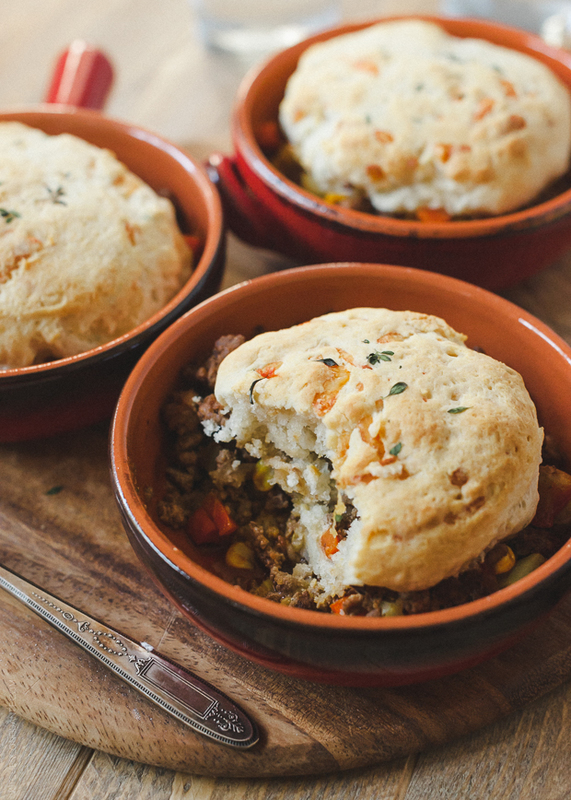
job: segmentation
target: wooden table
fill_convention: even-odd
[[[239,779],[203,777],[169,771],[110,756],[36,727],[8,710],[0,708],[0,797],[4,800],[71,800],[110,798],[137,800],[256,798],[373,798],[391,800],[432,800],[436,798],[558,800],[571,797],[571,686],[566,682],[520,710],[471,735],[432,750],[368,768],[310,778]],[[229,150],[228,114],[236,87],[246,65],[206,52],[197,37],[195,21],[186,0],[21,0],[3,3],[0,30],[0,107],[40,102],[55,55],[75,38],[83,38],[105,49],[115,64],[117,80],[106,110],[110,115],[148,127],[185,146],[195,157],[206,158],[213,150]],[[571,254],[544,273],[507,293],[509,298],[533,311],[571,342]],[[225,286],[288,263],[278,256],[253,250],[231,237]],[[382,0],[344,1],[345,17],[358,18],[399,11],[433,11],[437,5],[429,0],[387,2]],[[8,680],[0,671],[0,682]]]

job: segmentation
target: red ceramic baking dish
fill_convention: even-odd
[[[55,78],[48,92],[48,99],[59,101],[40,106],[0,111],[0,121],[16,120],[51,134],[70,133],[98,146],[110,149],[135,173],[160,194],[168,195],[175,205],[181,230],[199,241],[193,271],[187,282],[165,307],[127,334],[104,345],[77,355],[22,368],[0,370],[0,441],[15,441],[59,433],[95,422],[111,415],[121,387],[130,369],[149,342],[171,322],[194,304],[202,300],[219,288],[225,257],[225,235],[220,199],[203,166],[181,149],[157,134],[122,121],[111,119],[93,109],[104,101],[110,80],[110,64],[102,55],[80,47],[64,82],[62,59],[58,62]],[[72,103],[81,103],[91,108],[76,108]]]
[[[342,208],[312,195],[287,178],[271,162],[271,152],[265,147],[268,126],[276,125],[279,105],[288,79],[294,70],[302,52],[313,43],[359,29],[370,23],[361,22],[331,29],[279,53],[246,77],[238,92],[233,113],[232,126],[235,153],[231,158],[214,153],[210,159],[210,173],[217,182],[226,207],[228,223],[235,233],[251,243],[282,252],[304,264],[343,260],[398,264],[444,273],[496,291],[509,286],[548,266],[571,246],[571,180],[556,196],[520,211],[489,218],[439,223],[404,220]],[[571,90],[571,53],[548,46],[539,36],[484,20],[424,16],[456,36],[481,38],[528,54],[548,65]]]
[[[274,273],[228,289],[193,308],[169,328],[144,353],[126,383],[114,417],[111,440],[112,481],[125,528],[136,553],[163,591],[187,617],[224,645],[265,666],[301,678],[351,685],[396,685],[433,678],[468,667],[499,652],[531,630],[571,587],[571,544],[566,544],[528,576],[486,597],[443,610],[392,617],[350,617],[290,607],[254,595],[221,579],[198,563],[186,535],[168,528],[158,520],[157,503],[163,494],[167,439],[161,412],[182,368],[190,362],[202,363],[219,335],[240,333],[250,338],[258,329],[277,330],[326,312],[365,305],[424,312],[440,316],[468,336],[467,342],[520,371],[536,404],[541,424],[555,435],[567,461],[571,464],[571,418],[567,409],[571,390],[571,348],[542,322],[499,296],[459,280],[421,270],[375,264],[344,263],[313,266]]]

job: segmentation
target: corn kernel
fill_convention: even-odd
[[[498,575],[509,572],[514,566],[516,562],[515,556],[510,546],[504,545],[505,550],[494,566],[494,572]]]
[[[265,492],[269,491],[273,485],[273,477],[274,473],[272,468],[264,464],[260,461],[258,461],[255,466],[252,478],[255,488],[260,491]]]
[[[399,599],[395,601],[383,601],[381,605],[381,616],[397,616],[402,615],[403,611],[403,605],[402,600]]]
[[[240,569],[252,570],[255,565],[253,549],[246,543],[241,541],[237,541],[230,545],[226,553],[225,560],[228,566]]]
[[[330,192],[325,194],[324,199],[327,202],[333,204],[339,204],[346,200],[347,200],[347,196],[339,193]]]

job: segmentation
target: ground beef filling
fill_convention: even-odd
[[[224,425],[222,410],[213,393],[218,367],[225,356],[244,341],[244,337],[230,335],[219,338],[205,364],[188,366],[181,374],[179,385],[164,407],[163,414],[168,434],[168,465],[166,471],[164,493],[157,506],[161,523],[181,532],[188,541],[192,556],[217,575],[256,595],[287,605],[346,615],[387,616],[428,612],[462,604],[490,594],[526,574],[552,555],[566,542],[571,534],[571,521],[559,522],[556,512],[571,502],[571,477],[561,470],[563,465],[551,438],[546,436],[543,471],[540,480],[540,510],[532,524],[506,542],[497,545],[457,577],[446,579],[429,590],[398,593],[379,587],[349,586],[344,595],[325,605],[319,602],[319,586],[296,546],[297,522],[290,499],[278,486],[269,484],[263,466],[232,444],[218,443],[204,433],[203,423]],[[338,537],[343,539],[357,512],[344,497],[344,512],[335,516],[335,507],[330,508]]]

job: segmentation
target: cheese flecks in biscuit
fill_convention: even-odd
[[[411,213],[423,208],[442,209],[452,216],[505,213],[531,201],[549,184],[568,170],[571,145],[571,102],[568,90],[544,64],[525,54],[481,40],[452,37],[436,24],[419,20],[386,21],[312,46],[304,53],[288,83],[279,114],[280,122],[299,162],[319,191],[343,196],[353,191],[363,192],[380,213]]]
[[[538,500],[538,474],[543,434],[538,425],[535,408],[519,374],[507,366],[464,345],[464,338],[438,317],[373,308],[358,308],[319,317],[290,329],[264,333],[241,345],[221,362],[214,391],[228,415],[226,424],[213,435],[220,441],[234,441],[268,467],[273,480],[292,496],[296,529],[292,540],[319,580],[323,603],[350,585],[382,586],[397,591],[422,590],[458,573],[493,544],[523,528],[532,519]],[[335,521],[352,508],[345,538],[338,538]]]
[[[68,134],[51,136],[16,122],[0,123],[0,301],[0,367],[21,367],[79,353],[123,335],[158,311],[176,294],[190,274],[190,253],[175,221],[174,207],[117,160],[113,154]]]

